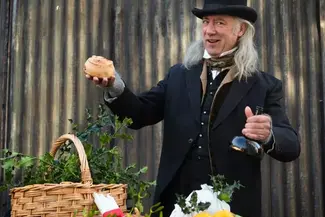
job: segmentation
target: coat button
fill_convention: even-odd
[[[188,141],[189,144],[192,144],[193,143],[193,139],[191,137]]]

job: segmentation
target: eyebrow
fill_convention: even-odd
[[[226,20],[222,18],[215,18],[214,21],[222,21],[226,22]]]
[[[226,22],[226,20],[220,17],[216,18],[213,18],[213,21],[222,21]],[[209,18],[205,17],[203,17],[202,20],[209,20]]]

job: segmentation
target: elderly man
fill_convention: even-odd
[[[107,105],[113,112],[121,117],[129,117],[133,119],[132,129],[138,129],[164,121],[163,143],[154,202],[161,201],[165,207],[164,215],[168,217],[174,207],[176,199],[175,194],[182,194],[186,196],[193,190],[200,189],[200,184],[209,183],[209,174],[223,174],[230,183],[238,179],[245,187],[236,191],[230,204],[233,212],[246,217],[261,217],[261,184],[260,159],[237,151],[231,150],[229,146],[233,138],[241,135],[258,142],[271,157],[283,162],[288,162],[297,159],[300,153],[300,146],[296,132],[291,127],[282,105],[281,101],[283,97],[281,81],[270,75],[257,69],[258,56],[253,44],[254,29],[253,25],[257,18],[256,11],[252,8],[248,7],[245,0],[206,0],[203,9],[193,8],[192,13],[202,21],[202,33],[203,39],[195,42],[189,47],[183,63],[172,66],[164,79],[148,91],[137,95],[128,88],[117,73],[114,79],[101,79],[87,76],[96,84],[105,87],[104,98]],[[264,108],[264,113],[260,115],[254,115],[257,106]]]

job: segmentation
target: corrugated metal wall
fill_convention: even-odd
[[[283,80],[286,94],[286,110],[293,125],[299,132],[302,143],[302,150],[300,159],[294,163],[285,164],[269,160],[264,161],[263,173],[264,191],[263,199],[265,216],[312,216],[319,217],[324,216],[324,191],[323,186],[324,156],[323,99],[323,91],[324,79],[322,74],[320,54],[322,50],[321,43],[325,38],[320,38],[319,28],[320,14],[324,15],[324,1],[310,0],[306,1],[278,0],[276,1],[251,1],[252,5],[258,10],[262,17],[257,24],[257,38],[263,60],[262,65],[263,69]],[[319,6],[320,2],[323,6],[323,11]]]
[[[15,0],[7,1],[1,0],[0,15],[1,38],[0,53],[3,60],[10,59],[0,65],[1,73],[0,101],[3,105],[1,116],[1,147],[9,147],[25,153],[39,155],[49,150],[52,141],[70,130],[69,117],[81,123],[85,121],[85,107],[95,109],[98,103],[102,101],[102,92],[84,78],[82,71],[82,64],[92,54],[105,56],[113,60],[116,67],[131,88],[135,93],[148,89],[164,76],[170,66],[181,61],[186,48],[190,42],[200,37],[200,22],[190,13],[192,6],[202,6],[202,0],[80,0]],[[293,125],[300,133],[302,144],[302,151],[300,159],[293,163],[284,164],[266,158],[263,163],[263,217],[324,217],[324,190],[323,186],[324,162],[324,108],[323,104],[325,85],[324,81],[325,71],[325,0],[252,0],[248,3],[256,9],[260,15],[256,24],[258,49],[261,55],[261,68],[283,80],[286,94],[286,110]],[[149,166],[150,170],[146,179],[155,179],[161,148],[161,124],[135,132],[130,130],[136,140],[131,144],[120,144],[125,148],[126,162]],[[10,13],[4,9],[11,3]],[[10,14],[10,24],[6,25],[8,21],[6,14]],[[11,28],[11,37],[7,33],[7,27]],[[8,38],[11,46],[5,46]],[[7,62],[11,68],[7,72]],[[8,86],[6,80],[11,80]]]

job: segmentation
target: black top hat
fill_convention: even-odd
[[[194,8],[191,12],[196,16],[202,20],[203,16],[212,15],[222,14],[226,15],[235,16],[249,21],[253,23],[257,20],[257,12],[252,8],[247,6],[247,0],[205,0],[204,5],[202,9]]]

